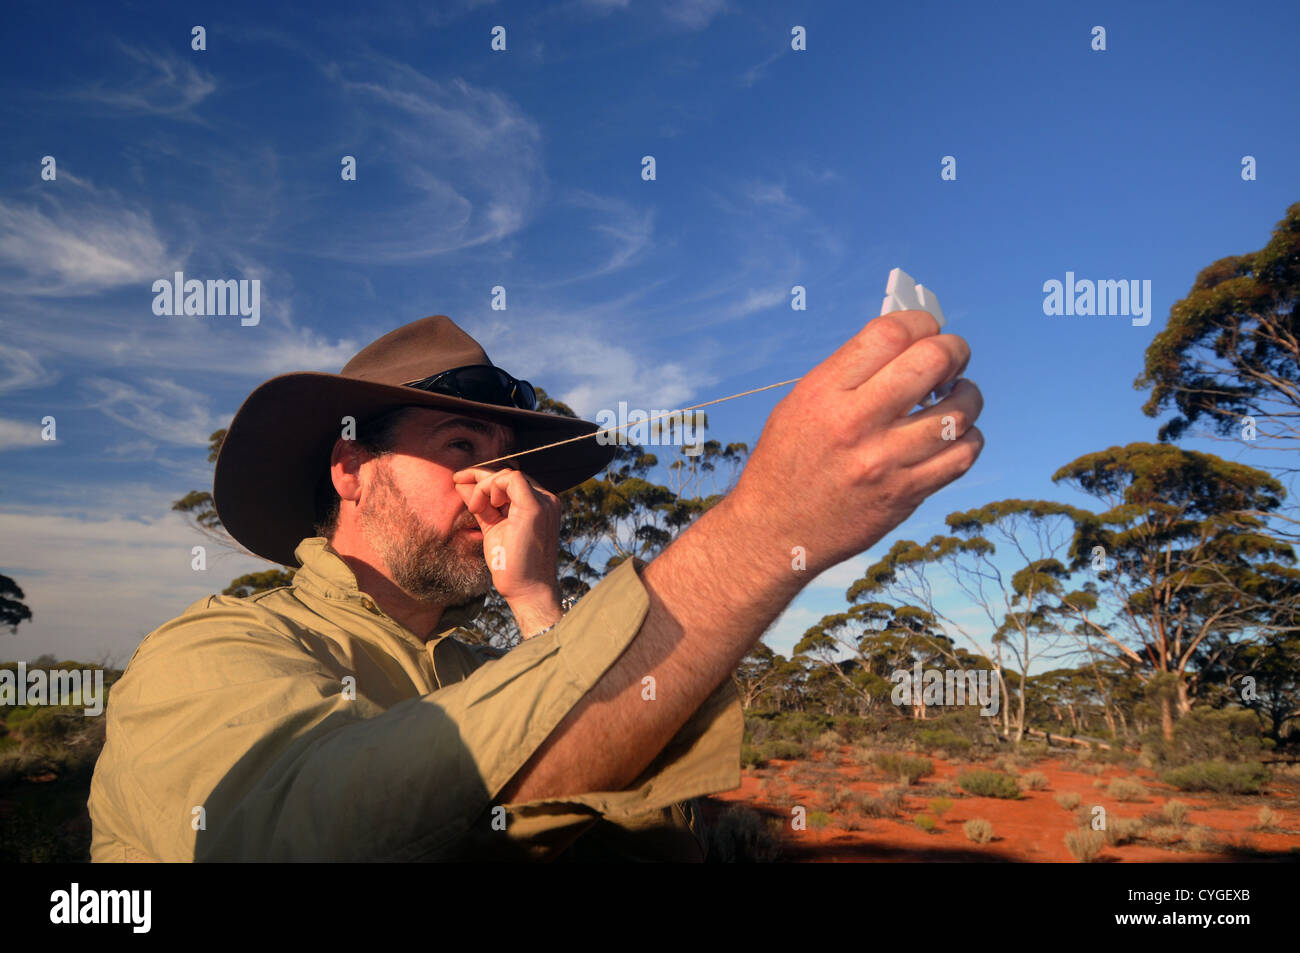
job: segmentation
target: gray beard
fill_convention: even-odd
[[[468,511],[456,521],[450,535],[444,535],[424,525],[394,481],[385,461],[381,460],[377,471],[370,503],[360,514],[362,527],[368,541],[383,560],[392,581],[411,597],[424,603],[445,606],[459,605],[487,593],[491,587],[491,574],[480,546],[460,533],[462,526],[479,524]]]

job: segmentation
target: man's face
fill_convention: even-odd
[[[481,532],[453,484],[452,474],[471,465],[506,454],[513,433],[501,425],[422,408],[410,409],[399,426],[393,452],[370,460],[362,466],[369,470],[368,493],[364,489],[358,513],[361,528],[374,551],[384,560],[389,578],[414,599],[450,606],[487,593],[492,578],[484,556]]]

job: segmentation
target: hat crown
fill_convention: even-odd
[[[391,385],[401,385],[424,379],[445,370],[470,365],[491,365],[491,361],[481,346],[447,316],[439,315],[420,319],[389,332],[360,351],[342,368],[341,376]]]

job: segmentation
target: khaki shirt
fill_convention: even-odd
[[[625,561],[597,585],[552,629],[505,653],[456,640],[456,626],[423,643],[359,590],[354,573],[322,537],[304,539],[296,553],[302,566],[291,585],[246,598],[215,596],[202,600],[143,639],[107,700],[107,741],[96,766],[89,799],[93,861],[151,860],[396,861],[468,859],[703,859],[686,800],[739,786],[743,720],[736,690],[729,678],[703,704],[638,779],[626,789],[499,805],[498,794],[636,637],[649,610],[639,560]],[[445,623],[476,612],[481,600],[462,611],[445,613]]]

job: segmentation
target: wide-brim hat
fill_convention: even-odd
[[[354,356],[338,374],[312,372],[290,373],[266,381],[248,396],[228,427],[215,467],[213,498],[219,520],[233,538],[253,553],[286,566],[296,566],[295,550],[302,539],[315,535],[317,494],[327,477],[334,442],[343,435],[345,417],[351,417],[357,425],[400,406],[423,407],[501,423],[515,430],[515,452],[597,432],[597,424],[569,417],[469,400],[407,386],[440,372],[469,365],[492,365],[484,349],[446,316],[438,315],[412,322],[381,337]],[[573,487],[599,473],[614,458],[615,446],[585,438],[500,463],[518,468],[554,494]]]

